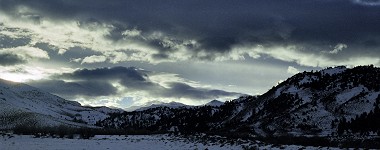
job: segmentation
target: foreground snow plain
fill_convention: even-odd
[[[130,135],[126,136],[98,135],[90,139],[84,139],[50,138],[52,137],[35,138],[30,135],[6,135],[4,136],[0,136],[0,150],[40,150],[44,149],[53,150],[108,150],[106,149],[115,150],[207,150],[239,150],[249,146],[249,149],[296,149],[294,150],[302,149],[311,150],[316,149],[335,150],[340,148],[314,147],[308,147],[293,145],[285,145],[277,146],[260,143],[247,143],[239,145],[235,144],[233,145],[225,143],[226,144],[216,143],[209,143],[207,144],[188,140],[188,139],[164,135]]]
[[[196,149],[201,150],[207,149],[212,150],[222,150],[241,149],[241,146],[233,145],[223,145],[221,148],[221,145],[205,145],[201,143],[189,142],[179,138],[171,137],[164,135],[137,135],[119,136],[97,135],[90,139],[83,139],[51,138],[33,138],[33,136],[27,135],[12,135],[15,137],[1,137],[0,144],[0,150],[22,150],[26,149],[31,150],[40,150],[44,149],[55,150],[72,150],[76,149],[81,150],[108,150],[106,149],[115,150],[169,150],[173,149],[174,150],[185,149],[192,150]]]

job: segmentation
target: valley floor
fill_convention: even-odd
[[[307,147],[292,145],[279,145],[277,146],[260,143],[229,144],[213,143],[208,142],[207,144],[190,140],[183,138],[176,137],[165,135],[138,135],[118,136],[98,135],[90,139],[84,139],[50,138],[35,138],[29,135],[7,135],[3,136],[0,136],[0,150],[22,150],[26,149],[31,150],[39,150],[43,149],[56,150],[76,149],[85,150],[97,150],[95,149],[104,150],[108,149],[117,150],[132,150],[136,149],[143,150],[159,150],[163,149],[168,150],[179,150],[177,149],[186,150],[224,150],[222,149],[231,150],[237,150],[249,147],[251,149],[325,149],[337,149],[339,148],[315,147]]]

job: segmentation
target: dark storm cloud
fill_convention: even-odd
[[[148,80],[148,76],[145,72],[147,71],[140,70],[136,68],[132,67],[114,67],[112,68],[105,68],[87,69],[83,69],[75,71],[72,73],[68,73],[60,75],[59,74],[59,78],[73,79],[76,80],[97,81],[116,81],[126,87],[130,90],[139,90],[150,89],[155,86],[153,83]]]
[[[55,78],[60,79],[64,79],[75,80],[73,81],[67,82],[60,80],[46,80],[30,82],[29,84],[56,94],[67,95],[101,96],[107,96],[113,94],[117,94],[117,89],[110,83],[117,82],[126,88],[126,91],[118,91],[121,92],[128,92],[135,91],[146,92],[155,97],[188,98],[196,100],[203,99],[210,99],[228,96],[241,95],[238,93],[228,92],[220,90],[193,87],[185,83],[175,82],[171,82],[168,88],[160,85],[149,80],[148,71],[146,71],[132,67],[115,67],[111,68],[84,69],[78,70],[71,73],[67,73],[60,75],[56,75]]]
[[[11,37],[0,33],[0,61],[0,65],[5,66],[9,66],[26,63],[28,61],[18,55],[14,54],[6,53],[1,53],[2,52],[1,49],[12,48],[16,47],[21,46],[27,45],[30,41],[30,39],[28,38],[13,38]],[[6,30],[11,31],[16,29],[14,29],[4,28],[4,30]],[[2,26],[0,23],[0,28],[1,30]]]
[[[6,54],[0,54],[0,65],[3,66],[11,66],[13,65],[26,63],[26,60],[25,60],[19,56],[18,55],[10,54],[4,53]]]
[[[147,75],[143,71],[138,69],[134,67],[123,67],[119,66],[121,67],[104,68],[88,69],[83,69],[75,71],[72,73],[68,73],[60,75],[59,76],[63,78],[71,79],[88,80],[112,80],[114,79],[127,80],[139,82],[143,82],[147,80],[146,79]]]
[[[85,81],[67,82],[60,80],[41,80],[37,81],[30,82],[27,84],[40,88],[49,92],[71,98],[78,95],[93,96],[107,96],[112,95],[117,93],[117,89],[107,82],[93,81]]]
[[[145,82],[144,76],[147,76],[142,73],[137,71],[136,68],[130,67],[131,68],[119,67],[115,67],[113,68],[109,68],[85,69],[77,70],[71,73],[68,73],[52,76],[53,80],[45,80],[29,82],[28,84],[48,91],[57,94],[64,96],[68,96],[71,98],[74,96],[107,96],[114,95],[118,94],[118,89],[111,84],[114,80],[125,86],[128,86],[131,90],[142,89],[147,88],[141,86],[148,86]],[[69,82],[63,81],[64,80],[74,80]]]
[[[0,49],[3,48],[11,48],[20,46],[24,46],[28,44],[30,42],[30,38],[24,37],[20,37],[16,38],[5,35],[4,35],[0,33]],[[7,30],[12,32],[12,29],[6,28],[2,29],[5,30]],[[0,23],[0,30],[2,25]]]
[[[343,43],[349,45],[345,50],[345,56],[333,55],[328,57],[332,59],[341,59],[349,57],[361,56],[380,57],[378,46],[380,39],[380,11],[378,7],[379,1],[373,0],[309,0],[305,1],[285,0],[274,0],[270,1],[260,0],[245,0],[241,1],[217,0],[206,1],[200,0],[190,1],[186,0],[170,1],[152,1],[148,0],[132,1],[115,0],[105,2],[101,0],[84,0],[80,1],[68,0],[38,0],[32,1],[10,0],[0,0],[0,8],[6,12],[13,12],[20,6],[28,6],[36,13],[55,19],[77,19],[82,20],[79,24],[84,27],[98,26],[104,22],[112,24],[114,26],[107,38],[117,41],[124,38],[122,32],[127,29],[136,28],[142,31],[141,36],[146,37],[156,31],[162,32],[166,36],[176,39],[173,43],[181,45],[187,40],[196,40],[199,45],[188,45],[190,58],[211,59],[221,55],[228,55],[234,45],[249,45],[280,46],[295,45],[303,47],[303,53],[318,54],[322,51],[327,51],[339,43]],[[172,53],[179,50],[174,46],[168,46],[163,39],[141,38],[129,38],[136,42],[144,43],[158,51],[152,58],[157,59],[169,59]],[[197,55],[202,52],[206,54]]]

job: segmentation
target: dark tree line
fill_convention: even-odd
[[[347,120],[344,118],[341,120],[339,122],[337,131],[339,135],[341,135],[345,132],[350,133],[358,133],[366,135],[370,132],[374,132],[380,135],[380,95],[376,98],[375,108],[368,113],[364,112],[363,114],[357,116],[353,119],[349,120]]]
[[[165,132],[171,130],[174,126],[175,132],[179,132],[185,134],[202,133],[225,130],[227,128],[233,128],[239,125],[239,122],[233,121],[223,122],[237,112],[236,110],[240,102],[236,101],[228,101],[219,107],[211,106],[189,107],[190,108],[185,107],[177,109],[166,107],[162,107],[152,108],[147,110],[141,111],[137,111],[111,114],[110,117],[102,121],[97,122],[96,125],[107,128],[113,128],[129,130],[145,130],[152,133],[159,132]],[[251,99],[246,98],[250,100],[256,98],[252,96]]]

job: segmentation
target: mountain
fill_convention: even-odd
[[[172,101],[172,102],[167,103],[159,101],[151,101],[149,102],[148,102],[142,105],[138,106],[132,106],[125,109],[127,111],[141,111],[153,108],[162,107],[176,108],[185,107],[192,107],[192,106],[177,102]]]
[[[220,106],[224,104],[225,103],[217,100],[213,100],[209,102],[203,105],[207,106]]]
[[[248,101],[243,109],[241,110],[239,115],[232,119],[242,123],[240,126],[250,126],[255,133],[263,136],[270,135],[318,135],[322,136],[335,135],[337,131],[339,120],[350,120],[356,117],[374,110],[378,105],[375,99],[379,99],[380,87],[380,69],[372,66],[361,66],[350,69],[343,67],[328,68],[321,71],[300,73],[288,79],[259,97],[255,100]]]
[[[297,74],[269,90],[269,91],[259,96],[243,96],[237,99],[225,102],[222,106],[203,106],[188,108],[180,108],[176,109],[164,107],[148,109],[140,112],[128,112],[113,114],[108,118],[97,123],[97,125],[109,128],[138,129],[142,129],[152,131],[176,131],[188,133],[200,132],[217,133],[227,133],[241,136],[245,135],[266,137],[271,136],[284,136],[289,135],[296,136],[315,135],[322,136],[337,135],[338,129],[348,132],[349,127],[354,126],[349,124],[348,120],[354,120],[373,118],[378,111],[380,115],[379,103],[380,85],[380,69],[372,66],[361,66],[353,68],[341,67],[329,68],[319,71],[303,72]]]
[[[187,107],[191,107],[191,106],[183,104],[183,103],[176,102],[172,101],[173,102],[165,103],[164,102],[152,104],[148,106],[144,106],[137,109],[134,111],[141,111],[153,108],[161,107],[176,108]]]
[[[108,113],[121,113],[121,110],[106,108],[108,107],[86,107],[82,106],[77,102],[69,101],[36,88],[25,84],[12,82],[0,79],[0,129],[9,129],[20,125],[37,126],[57,126],[62,125],[82,127],[91,127],[98,121],[109,117]]]
[[[159,101],[151,101],[139,106],[132,106],[125,109],[127,111],[142,111],[147,110],[153,108],[161,107],[176,108],[187,107],[187,108],[191,107],[195,107],[197,106],[183,104],[183,103],[173,101],[168,103],[163,102]],[[204,105],[213,106],[219,106],[225,103],[222,102],[217,100],[213,100],[203,105],[199,105],[202,106],[206,106]]]

